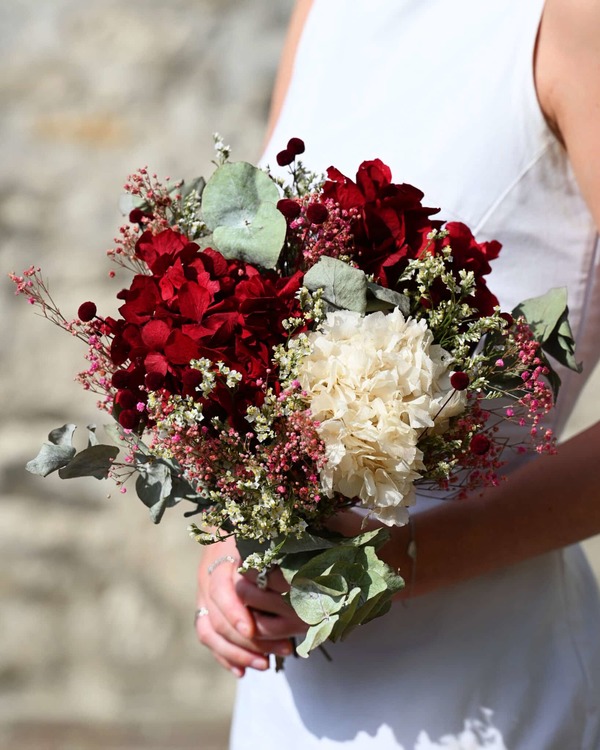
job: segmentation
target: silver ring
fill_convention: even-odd
[[[257,587],[262,590],[266,589],[268,585],[268,569],[263,569],[257,574],[256,583]]]
[[[208,609],[205,607],[201,607],[197,609],[196,609],[194,617],[194,625],[195,627],[199,619],[208,615],[209,613]]]
[[[223,563],[228,562],[234,564],[236,563],[236,559],[230,555],[224,555],[214,560],[207,568],[207,573],[208,575],[212,574],[217,567]]]

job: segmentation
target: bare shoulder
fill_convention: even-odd
[[[563,110],[579,97],[586,98],[600,89],[600,2],[596,0],[546,0],[539,36],[536,65],[536,75],[540,100],[550,118],[560,118]]]
[[[540,102],[546,116],[566,147],[581,189],[600,227],[600,2],[596,0],[546,0],[539,36],[536,60],[536,81]]]

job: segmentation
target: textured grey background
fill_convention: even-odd
[[[195,569],[200,549],[186,534],[187,522],[178,511],[156,528],[133,494],[123,495],[94,480],[68,482],[30,477],[22,469],[52,427],[70,420],[82,426],[97,419],[95,400],[70,379],[83,366],[83,346],[32,313],[24,299],[15,298],[6,279],[1,282],[0,475],[0,747],[15,750],[54,748],[223,748],[234,683],[196,643],[192,626]],[[115,310],[114,295],[123,281],[109,281],[106,253],[121,221],[117,200],[128,173],[147,164],[161,176],[193,176],[210,173],[213,131],[220,130],[236,158],[256,160],[260,154],[272,84],[292,0],[171,0],[162,3],[155,0],[0,0],[0,267],[3,274],[40,263],[66,316],[73,317],[81,300],[93,298],[104,313]]]
[[[1,282],[0,350],[2,419],[0,425],[0,747],[10,750],[47,750],[223,748],[234,683],[196,643],[191,623],[198,547],[186,536],[186,521],[175,511],[156,529],[133,494],[122,495],[91,479],[71,483],[33,478],[22,469],[50,429],[68,420],[83,425],[97,419],[94,400],[69,379],[82,367],[83,347],[39,318]],[[120,280],[108,281],[105,254],[121,221],[116,203],[127,174],[145,163],[161,175],[192,177],[209,171],[213,130],[220,130],[238,158],[254,160],[259,156],[272,81],[292,0],[168,0],[133,0],[0,0],[0,266],[2,273],[40,263],[67,317],[73,317],[81,300],[93,298],[105,314],[113,311]],[[583,406],[575,423],[591,420],[594,412]],[[584,404],[597,402],[593,385]]]

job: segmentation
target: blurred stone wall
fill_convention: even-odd
[[[192,177],[210,172],[213,131],[220,131],[238,159],[259,158],[272,84],[293,0],[133,0],[1,0],[0,5],[0,267],[5,278],[1,281],[0,483],[0,747],[23,749],[133,746],[138,725],[143,747],[186,747],[181,728],[191,724],[189,747],[223,747],[223,731],[212,724],[227,724],[234,682],[196,643],[192,625],[198,546],[186,535],[187,522],[177,510],[157,528],[133,493],[123,495],[92,479],[69,482],[31,477],[22,469],[51,428],[70,420],[82,426],[98,418],[94,400],[70,379],[83,366],[83,346],[32,313],[24,299],[15,298],[4,274],[40,263],[67,318],[72,318],[82,300],[92,298],[105,313],[115,311],[114,295],[123,282],[109,279],[105,253],[121,221],[117,202],[128,173],[147,164],[161,176]],[[124,735],[107,734],[106,726],[128,725]],[[91,731],[68,730],[69,723],[91,726]]]
[[[69,379],[83,366],[83,347],[33,314],[5,280],[1,282],[0,367],[0,483],[0,747],[10,750],[104,748],[223,748],[234,680],[220,670],[196,643],[192,626],[195,566],[200,552],[186,534],[186,522],[176,510],[155,528],[133,493],[122,495],[93,480],[66,482],[31,477],[23,469],[50,429],[68,420],[83,425],[97,418],[94,400]],[[1,0],[0,5],[0,269],[19,272],[32,263],[41,265],[67,318],[73,317],[80,302],[91,297],[106,314],[115,310],[114,294],[122,282],[108,280],[105,254],[121,219],[116,205],[127,174],[146,163],[160,175],[191,177],[210,171],[213,131],[220,130],[237,158],[255,159],[259,156],[271,85],[292,0],[132,0]]]

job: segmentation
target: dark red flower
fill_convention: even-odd
[[[111,381],[113,387],[117,389],[129,387],[128,386],[130,379],[129,373],[124,370],[118,370],[113,373]]]
[[[441,227],[441,222],[430,218],[438,209],[424,207],[421,202],[424,194],[412,185],[391,183],[391,169],[378,159],[364,162],[359,166],[355,183],[333,167],[327,171],[328,179],[323,188],[323,197],[334,199],[343,209],[355,211],[356,217],[351,225],[356,248],[354,259],[362,270],[373,275],[378,282],[393,289],[409,260],[416,258],[427,243],[427,236],[432,229]]]
[[[291,164],[295,158],[295,154],[288,149],[284,149],[276,154],[276,160],[278,165],[282,167]]]
[[[144,211],[139,208],[134,208],[129,214],[129,219],[130,223],[137,224],[141,224],[144,218],[153,219],[153,214],[148,211]]]
[[[468,374],[464,372],[458,371],[453,373],[450,377],[450,381],[451,385],[455,390],[459,391],[463,391],[468,387],[470,380]]]
[[[295,156],[302,154],[305,150],[305,144],[303,140],[296,137],[292,137],[288,142],[287,146],[287,150]]]
[[[217,416],[242,430],[251,429],[244,418],[247,405],[261,402],[263,392],[257,381],[265,381],[272,366],[273,347],[283,342],[288,335],[282,321],[300,313],[296,294],[302,282],[302,273],[282,278],[275,272],[260,273],[255,267],[238,260],[228,260],[212,249],[203,250],[176,231],[168,229],[155,235],[145,231],[137,242],[136,254],[152,273],[135,275],[130,287],[121,291],[118,296],[123,302],[119,319],[107,318],[103,323],[103,330],[110,339],[110,357],[118,369],[113,378],[116,412],[122,425],[134,430],[145,416],[137,407],[147,401],[147,392],[162,389],[168,394],[191,396],[201,401],[206,418]],[[201,373],[190,366],[190,361],[204,357],[241,372],[242,379],[233,398],[230,390],[220,383],[205,400],[196,389],[201,381]]]
[[[277,206],[278,209],[284,216],[288,221],[291,221],[298,217],[301,212],[301,208],[300,204],[296,201],[292,199],[283,198],[278,201]]]
[[[118,418],[119,424],[126,429],[130,429],[132,430],[136,428],[140,422],[140,414],[136,410],[132,409],[127,409],[120,412]]]
[[[309,222],[318,225],[323,224],[327,219],[329,215],[329,211],[323,204],[316,202],[312,202],[307,206],[306,215]]]
[[[470,451],[476,455],[484,455],[490,450],[491,446],[491,440],[485,435],[481,434],[477,434],[472,437],[470,444]]]
[[[83,322],[90,322],[96,316],[97,312],[97,308],[95,303],[90,301],[86,301],[79,306],[78,313],[78,318]]]
[[[148,372],[145,377],[145,384],[146,388],[150,391],[155,391],[159,389],[163,386],[165,377],[158,372]]]

